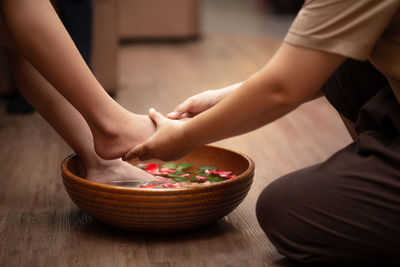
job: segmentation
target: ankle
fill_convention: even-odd
[[[121,129],[126,122],[125,121],[126,114],[130,112],[119,106],[114,106],[102,111],[89,121],[88,122],[89,126],[93,133],[97,133],[102,135],[108,138],[113,138],[117,137],[121,131]]]
[[[104,169],[108,168],[114,165],[113,160],[108,160],[102,159],[94,150],[92,154],[88,157],[84,158],[82,158],[82,162],[83,162],[87,170]]]

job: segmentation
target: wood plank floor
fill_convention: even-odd
[[[257,223],[254,209],[257,198],[262,189],[275,179],[289,172],[324,160],[334,152],[350,142],[350,138],[336,113],[323,98],[304,105],[284,118],[251,133],[222,141],[216,144],[243,152],[253,158],[256,164],[255,180],[249,195],[237,209],[214,225],[194,232],[170,236],[151,236],[117,230],[94,221],[79,210],[71,201],[64,190],[59,171],[60,161],[72,152],[38,114],[23,116],[10,116],[4,113],[4,101],[0,106],[0,266],[219,266],[287,266],[270,243]],[[264,65],[279,45],[278,41],[246,37],[245,39],[232,36],[216,36],[210,35],[197,42],[172,44],[135,44],[122,47],[120,55],[120,90],[116,100],[134,112],[145,113],[151,105],[162,112],[171,111],[176,104],[195,93],[228,85],[242,80]]]

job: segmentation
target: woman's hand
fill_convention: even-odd
[[[182,126],[186,123],[181,120],[172,120],[165,117],[163,115],[152,108],[149,111],[149,115],[156,125],[156,132],[145,142],[134,147],[134,148],[124,155],[123,160],[129,160],[138,157],[142,160],[145,160],[153,158],[161,159],[166,161],[178,159],[186,154],[195,148],[194,144],[187,141]]]
[[[213,90],[208,90],[195,95],[190,97],[183,102],[175,108],[175,110],[167,115],[168,118],[173,119],[191,118],[208,109],[212,107],[223,99],[228,95],[238,88],[242,83],[238,83],[221,89]]]

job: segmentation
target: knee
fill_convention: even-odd
[[[279,226],[279,220],[280,222],[279,214],[282,209],[281,208],[283,197],[279,192],[281,191],[281,186],[278,180],[267,186],[262,192],[259,197],[257,201],[256,208],[256,215],[259,223],[261,227],[268,237],[270,237],[271,233],[276,231]]]
[[[304,225],[297,219],[295,214],[301,213],[304,205],[302,199],[306,198],[305,194],[309,194],[312,188],[304,185],[302,181],[309,180],[302,175],[307,173],[301,172],[297,172],[283,177],[275,181],[265,188],[260,195],[257,201],[256,208],[256,213],[259,224],[271,242],[281,254],[289,258],[298,262],[311,262],[314,256],[303,245],[303,240],[299,237],[298,230],[304,229]]]
[[[287,214],[285,214],[289,205],[291,205],[293,202],[290,195],[286,190],[286,184],[284,180],[286,178],[280,178],[269,185],[263,190],[259,197],[257,201],[256,208],[256,214],[259,224],[269,239],[275,246],[280,252],[282,251],[280,247],[282,243],[280,239],[282,238],[283,234],[288,234],[288,229],[284,229],[284,225],[287,220]]]

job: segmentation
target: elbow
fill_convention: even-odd
[[[273,104],[273,105],[282,107],[288,110],[293,110],[295,109],[302,104],[308,101],[309,99],[308,97],[304,95],[301,91],[297,90],[294,88],[285,84],[285,83],[278,82],[270,86],[272,89],[270,93],[268,95],[269,100],[274,103]]]
[[[269,78],[264,80],[264,84],[265,88],[269,91],[269,94],[275,103],[284,106],[290,107],[294,109],[303,104],[316,98],[320,95],[321,90],[319,85],[312,82],[311,83],[294,77],[271,71],[267,77]]]
[[[286,107],[292,110],[293,109],[297,108],[299,106],[304,102],[300,101],[298,97],[288,92],[284,91],[281,92],[274,92],[270,97],[276,106]]]

